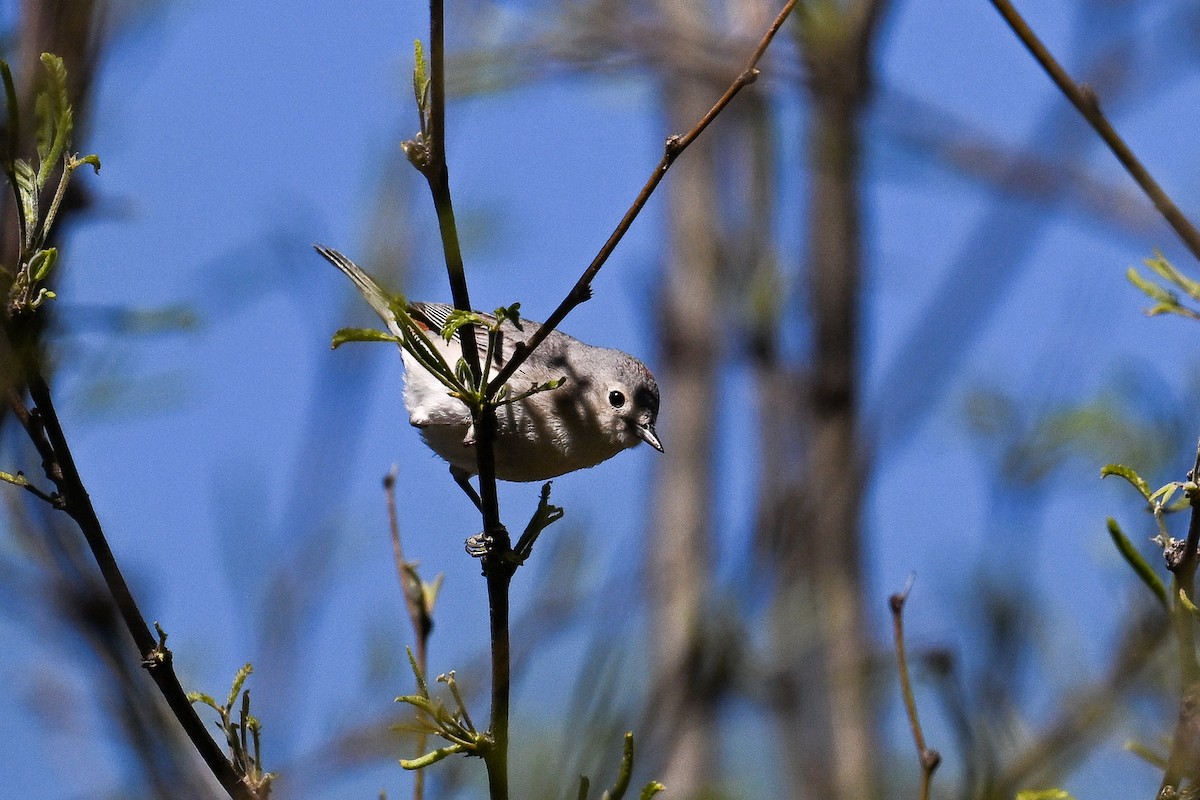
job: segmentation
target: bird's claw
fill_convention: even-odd
[[[477,558],[481,558],[487,555],[494,541],[493,537],[486,532],[481,532],[477,534],[469,537],[465,540],[465,548],[467,553],[473,557]]]

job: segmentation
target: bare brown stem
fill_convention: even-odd
[[[1200,233],[1179,209],[1136,156],[1102,112],[1097,94],[1087,85],[1076,83],[1050,52],[1009,0],[991,0],[992,4],[1042,68],[1097,133],[1180,238],[1196,259],[1200,261]]]
[[[428,675],[427,660],[428,642],[433,626],[433,621],[426,600],[423,587],[414,563],[407,561],[404,556],[400,534],[395,495],[397,467],[393,466],[383,480],[394,561],[414,639],[415,658],[421,674]],[[415,770],[413,796],[414,800],[424,800],[424,770]],[[418,756],[424,754],[427,742],[427,734],[422,730],[417,733],[416,752]]]
[[[797,0],[788,0],[759,42],[746,65],[717,102],[686,134],[667,137],[662,157],[634,201],[592,261],[560,304],[525,344],[518,344],[512,357],[490,382],[487,391],[492,397],[545,339],[573,309],[590,298],[592,281],[612,254],[676,159],[705,130],[744,87],[754,82],[759,74],[757,65],[775,36],[795,7]]]
[[[920,800],[928,800],[932,777],[942,759],[938,751],[927,747],[919,718],[908,667],[903,626],[903,609],[912,587],[913,580],[911,576],[903,591],[892,595],[889,599],[889,605],[892,612],[895,649],[899,676],[903,697],[921,768]]]

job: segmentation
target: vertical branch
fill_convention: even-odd
[[[515,565],[511,558],[511,541],[500,519],[494,460],[495,420],[494,407],[486,401],[481,408],[472,409],[483,527],[490,544],[482,560],[488,595],[492,670],[491,725],[493,745],[485,756],[491,800],[503,800],[508,797],[508,736],[511,672],[509,620],[509,589]],[[437,215],[450,287],[456,308],[465,311],[472,310],[450,192],[445,152],[445,37],[443,0],[430,0],[430,101],[427,123],[428,160],[422,169],[430,188]],[[464,325],[458,332],[465,362],[476,383],[481,385],[483,376],[474,325]]]
[[[661,460],[655,494],[664,500],[653,505],[647,591],[651,605],[651,653],[655,675],[651,700],[664,729],[658,732],[655,747],[663,761],[663,780],[679,798],[698,798],[712,788],[717,757],[716,699],[706,659],[698,656],[706,646],[706,616],[712,585],[713,439],[711,432],[716,426],[717,378],[722,351],[722,285],[717,140],[710,138],[697,142],[687,160],[678,164],[672,181],[666,188],[666,234],[663,283],[658,319],[662,340],[658,374],[665,395],[672,398],[668,424],[671,446]],[[672,130],[682,130],[710,101],[712,84],[694,72],[685,58],[675,57],[666,63],[661,88],[662,113]],[[657,0],[658,11],[666,25],[691,43],[713,40],[707,5],[689,0]]]
[[[1160,789],[1160,797],[1168,787],[1179,788],[1184,778],[1189,779],[1194,787],[1200,779],[1200,663],[1197,659],[1195,635],[1196,619],[1191,609],[1195,609],[1195,580],[1200,558],[1197,548],[1200,544],[1200,492],[1194,489],[1189,492],[1191,512],[1187,538],[1184,544],[1182,553],[1175,562],[1167,564],[1174,576],[1175,595],[1172,599],[1171,616],[1176,635],[1177,654],[1181,685],[1178,716],[1167,765]],[[1200,443],[1198,443],[1195,463],[1188,476],[1189,481],[1195,482],[1200,476]]]
[[[802,421],[808,435],[808,467],[802,504],[808,518],[792,532],[781,557],[777,631],[779,652],[796,652],[785,668],[799,699],[794,717],[782,721],[788,736],[800,739],[795,749],[801,768],[826,797],[847,800],[874,793],[877,776],[875,706],[867,686],[868,626],[863,605],[860,521],[864,467],[859,430],[859,311],[862,262],[860,193],[861,173],[862,111],[870,96],[873,35],[885,4],[879,0],[837,4],[839,11],[802,13],[797,30],[807,71],[811,117],[805,143],[809,182],[805,227],[812,343],[810,388]],[[803,651],[796,648],[795,631],[788,626],[788,609],[796,604],[813,610],[816,633]]]

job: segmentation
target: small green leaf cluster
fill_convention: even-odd
[[[1147,508],[1154,517],[1159,533],[1155,541],[1166,548],[1172,540],[1165,524],[1165,515],[1191,508],[1196,501],[1200,501],[1200,486],[1193,480],[1169,482],[1156,490],[1151,490],[1148,483],[1133,469],[1127,466],[1118,464],[1108,464],[1101,468],[1101,477],[1113,475],[1123,478],[1138,491],[1147,502]],[[1183,491],[1183,497],[1176,499],[1176,494]]]
[[[396,701],[413,706],[416,710],[416,727],[420,732],[435,734],[447,742],[446,746],[437,748],[414,759],[400,759],[399,763],[405,769],[411,770],[422,769],[456,753],[483,757],[495,743],[489,733],[479,731],[475,728],[457,685],[454,671],[438,675],[436,680],[447,686],[453,700],[454,708],[449,708],[443,700],[431,695],[427,682],[410,647],[408,653],[411,668],[416,679],[417,694],[396,697]]]
[[[438,335],[447,342],[452,341],[465,326],[484,331],[486,335],[486,344],[482,358],[483,374],[476,378],[463,358],[459,358],[452,368],[428,336],[425,326],[413,319],[406,298],[398,293],[381,290],[385,295],[391,313],[402,332],[400,336],[375,329],[353,328],[338,329],[331,340],[334,349],[348,342],[395,342],[446,387],[450,396],[462,400],[475,415],[489,406],[493,408],[520,401],[539,393],[556,389],[564,385],[567,378],[562,377],[538,384],[532,384],[524,391],[512,395],[507,384],[500,387],[490,397],[488,385],[497,350],[501,345],[503,323],[510,322],[519,330],[523,330],[519,311],[520,303],[498,308],[490,315],[456,309],[450,312]]]
[[[36,161],[18,157],[20,123],[18,98],[9,65],[0,59],[0,78],[3,82],[6,101],[4,148],[0,156],[0,166],[15,196],[17,209],[20,247],[16,266],[0,264],[0,286],[5,287],[7,314],[15,315],[36,310],[42,304],[56,295],[43,285],[57,262],[57,248],[45,246],[74,170],[86,163],[99,172],[101,160],[94,154],[81,156],[70,151],[73,128],[73,113],[67,89],[67,74],[61,58],[44,52],[40,57],[45,73],[45,82],[35,101],[36,141]],[[57,172],[57,182],[47,205],[44,196]]]
[[[199,692],[188,693],[189,701],[206,705],[215,710],[219,718],[215,726],[222,732],[230,749],[230,757],[235,772],[257,797],[266,797],[275,775],[261,770],[261,724],[257,718],[250,714],[250,699],[249,690],[243,691],[243,685],[253,670],[251,663],[246,663],[236,674],[225,703],[219,704],[212,696]],[[240,708],[235,720],[233,709],[241,694]],[[251,736],[248,742],[247,733]]]
[[[1162,549],[1169,567],[1178,561],[1179,543],[1171,537],[1166,525],[1165,516],[1191,507],[1194,498],[1200,500],[1200,489],[1194,481],[1171,481],[1155,491],[1133,468],[1118,464],[1108,464],[1101,468],[1101,477],[1116,476],[1122,478],[1137,490],[1147,503],[1147,510],[1152,514],[1158,529],[1158,535],[1153,539]],[[1170,608],[1169,594],[1164,582],[1124,533],[1116,520],[1110,517],[1107,521],[1107,528],[1111,539],[1121,555],[1141,581],[1148,587],[1163,606]],[[1176,494],[1182,490],[1184,495],[1181,499],[1175,499]]]
[[[1200,311],[1184,305],[1179,294],[1181,292],[1193,301],[1200,302],[1200,282],[1191,279],[1181,273],[1159,252],[1155,251],[1152,257],[1144,260],[1144,264],[1166,284],[1175,287],[1178,291],[1167,288],[1154,280],[1142,277],[1135,267],[1130,267],[1126,274],[1128,280],[1155,303],[1146,311],[1146,315],[1174,314],[1192,319],[1200,320]]]
[[[414,56],[413,89],[419,116],[419,132],[411,139],[401,143],[402,151],[413,166],[422,173],[426,173],[432,164],[428,145],[431,125],[431,82],[428,63],[422,42],[418,39],[414,43]]]

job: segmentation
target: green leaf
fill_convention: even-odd
[[[30,485],[28,480],[22,473],[12,474],[6,472],[0,471],[0,481],[21,487],[25,487]]]
[[[411,648],[406,646],[409,663],[415,678],[420,696],[428,700],[430,696],[427,683],[425,677],[418,664],[415,656]]]
[[[434,718],[438,717],[439,712],[442,707],[440,703],[436,702],[425,696],[419,695],[403,695],[396,697],[394,702],[408,704]]]
[[[37,184],[39,190],[44,187],[50,175],[69,144],[73,126],[73,117],[67,87],[67,73],[61,58],[49,53],[42,53],[40,58],[47,75],[46,86],[38,96],[35,106],[37,121],[37,150],[39,161]]]
[[[240,668],[236,674],[228,697],[227,708],[232,708],[248,676],[254,671],[251,663],[247,662],[244,666]]]
[[[1138,490],[1147,501],[1149,501],[1152,493],[1147,483],[1136,471],[1129,467],[1117,464],[1108,464],[1101,468],[1101,474],[1102,478],[1114,475],[1123,478]]]
[[[1148,499],[1153,503],[1159,506],[1167,507],[1176,493],[1181,489],[1186,489],[1188,484],[1174,480],[1154,491]]]
[[[494,313],[496,320],[495,328],[499,328],[500,323],[506,320],[510,322],[519,330],[523,331],[519,309],[521,304],[518,302],[506,307],[501,307],[496,309]]]
[[[1111,539],[1121,555],[1142,581],[1155,595],[1164,608],[1169,606],[1167,591],[1163,582],[1124,533],[1115,519],[1110,516],[1107,520],[1107,528]]]
[[[187,697],[188,701],[193,704],[198,702],[209,706],[219,712],[223,711],[222,707],[217,704],[214,698],[202,692],[188,692]]]
[[[1157,284],[1142,277],[1134,267],[1129,267],[1126,273],[1127,280],[1151,299],[1163,304],[1178,305],[1178,298],[1170,292]]]
[[[20,199],[20,212],[26,228],[26,251],[33,248],[33,237],[39,221],[38,191],[36,183],[37,177],[32,165],[24,159],[15,159],[13,163],[13,179],[15,183],[15,189]]]
[[[474,312],[470,312],[454,309],[449,314],[440,334],[446,342],[450,342],[461,327],[468,324],[483,327],[488,327],[486,322],[482,316]]]
[[[1058,789],[1047,789],[1043,790],[1026,790],[1017,793],[1016,800],[1074,800],[1073,796],[1064,790]]]
[[[3,82],[6,101],[6,116],[5,123],[8,140],[5,152],[3,156],[6,165],[15,158],[18,144],[17,137],[20,126],[19,115],[19,106],[14,83],[9,65],[6,61],[0,59],[0,78]]]
[[[1200,300],[1200,283],[1189,278],[1178,270],[1165,258],[1161,252],[1156,250],[1152,257],[1144,260],[1145,265],[1171,284],[1181,289],[1193,299]]]
[[[77,156],[71,159],[69,169],[73,170],[87,163],[92,166],[97,175],[101,168],[101,162],[98,154],[89,154],[81,157]]]
[[[466,749],[464,745],[456,743],[445,747],[439,748],[415,759],[400,759],[399,762],[402,767],[407,770],[414,770],[424,768],[440,761],[451,755],[461,752]]]
[[[665,787],[663,784],[656,781],[652,781],[644,786],[640,794],[639,800],[649,800],[661,792],[665,791]]]
[[[348,342],[390,342],[397,343],[401,341],[398,337],[386,332],[374,329],[360,328],[342,328],[335,332],[332,338],[331,349],[335,349]]]
[[[427,95],[430,85],[428,64],[422,42],[418,38],[414,43],[414,61],[413,86],[415,99],[419,109],[423,110],[427,105]]]
[[[444,578],[444,573],[438,573],[431,582],[421,582],[422,601],[427,614],[432,615]]]
[[[464,358],[460,357],[456,363],[454,374],[457,381],[463,387],[468,387],[473,385],[472,375],[469,367]]]
[[[56,262],[58,253],[56,248],[52,247],[38,251],[30,261],[29,270],[31,279],[35,282],[39,282],[45,279],[49,274]]]
[[[43,288],[38,290],[38,292],[34,299],[29,304],[31,309],[37,309],[46,301],[56,298],[56,294],[52,291]]]

